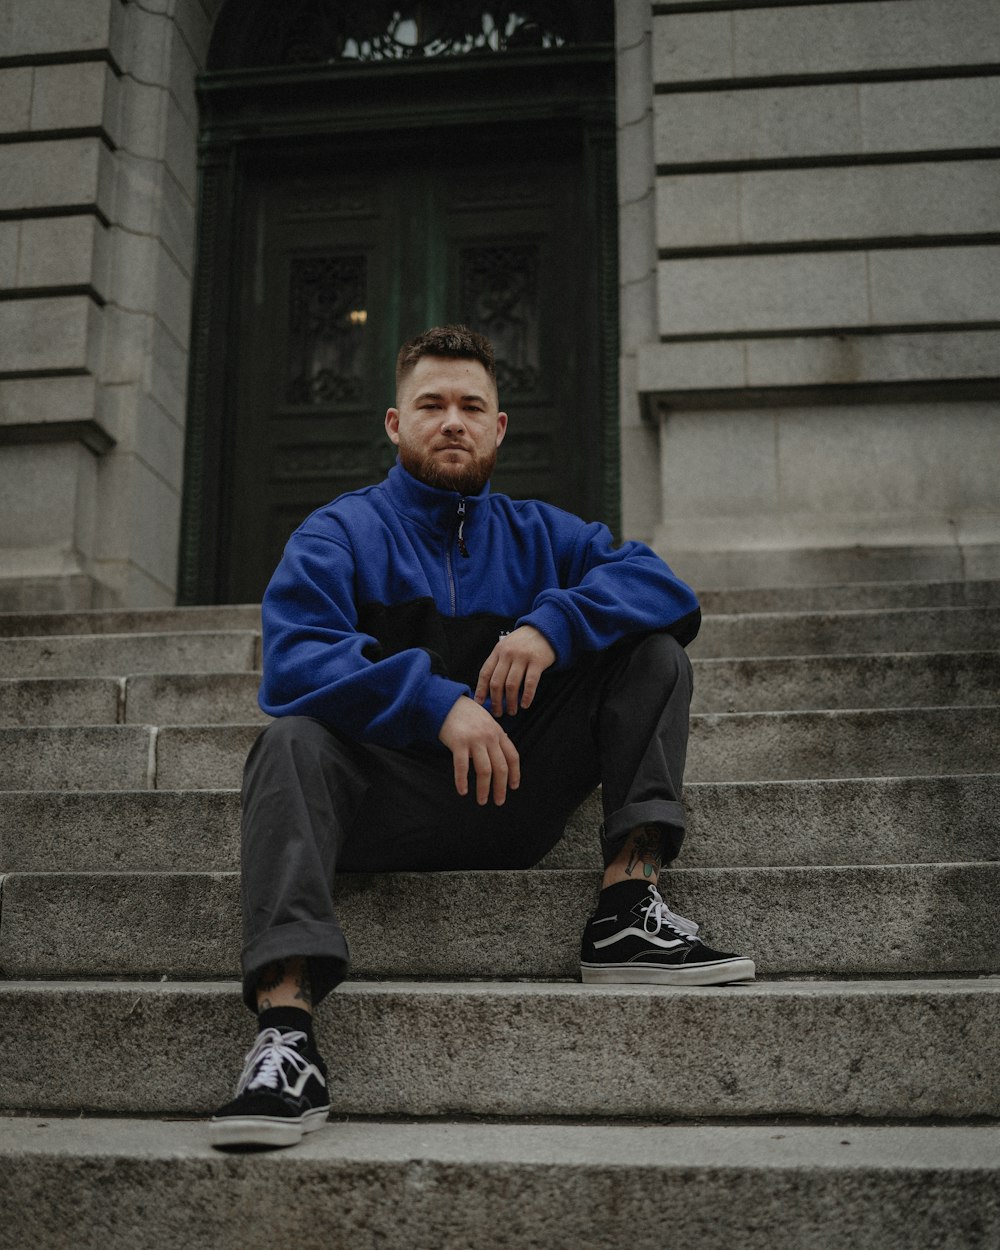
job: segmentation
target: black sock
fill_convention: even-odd
[[[602,887],[601,896],[605,902],[611,899],[641,897],[646,895],[650,886],[655,886],[655,882],[647,878],[631,878],[613,883],[607,886]]]
[[[307,1044],[310,1049],[315,1049],[315,1040],[313,1032],[313,1017],[307,1010],[286,1006],[268,1008],[258,1013],[259,1030],[262,1031],[267,1028],[276,1028],[283,1031],[294,1030],[305,1032],[307,1039]]]

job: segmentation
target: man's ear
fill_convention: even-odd
[[[508,415],[501,411],[497,417],[497,439],[496,446],[499,447],[505,437],[508,421]]]
[[[386,413],[385,422],[385,428],[390,441],[395,445],[399,445],[399,411],[395,408],[389,408]]]

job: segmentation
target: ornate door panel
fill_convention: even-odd
[[[247,225],[237,377],[238,400],[233,453],[233,519],[228,566],[230,599],[251,600],[259,597],[290,533],[309,512],[343,491],[380,478],[386,466],[385,440],[377,414],[384,396],[384,328],[389,315],[391,257],[385,243],[394,233],[382,179],[373,176],[333,182],[277,175],[256,179],[247,198]]]
[[[565,156],[528,161],[494,153],[487,164],[463,153],[393,152],[355,172],[303,174],[305,163],[259,170],[249,178],[244,202],[240,329],[235,373],[238,399],[234,432],[232,524],[226,548],[226,597],[233,601],[259,598],[291,530],[314,508],[343,492],[379,480],[395,458],[382,426],[385,410],[393,401],[393,363],[399,343],[433,324],[460,320],[489,335],[497,351],[501,404],[512,417],[493,485],[508,494],[541,497],[578,512],[595,512],[592,457],[598,425],[594,330],[582,310],[593,304],[590,271],[573,246],[581,234],[582,162]]]

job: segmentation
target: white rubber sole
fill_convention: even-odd
[[[716,985],[753,981],[755,977],[755,964],[751,959],[740,958],[717,964],[686,968],[682,965],[677,967],[667,967],[632,963],[618,964],[581,964],[582,981],[586,984],[650,984],[671,986]]]
[[[249,1146],[280,1148],[297,1144],[304,1135],[322,1128],[328,1118],[330,1106],[314,1109],[295,1119],[261,1116],[235,1116],[209,1120],[209,1139],[211,1146],[219,1148]]]

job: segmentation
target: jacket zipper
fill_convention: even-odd
[[[449,586],[450,607],[452,616],[457,616],[457,591],[450,543],[446,553],[446,567]],[[464,539],[464,527],[466,512],[466,502],[463,497],[459,502],[457,508],[458,521],[457,542],[460,553],[465,558],[469,558],[470,554]]]

